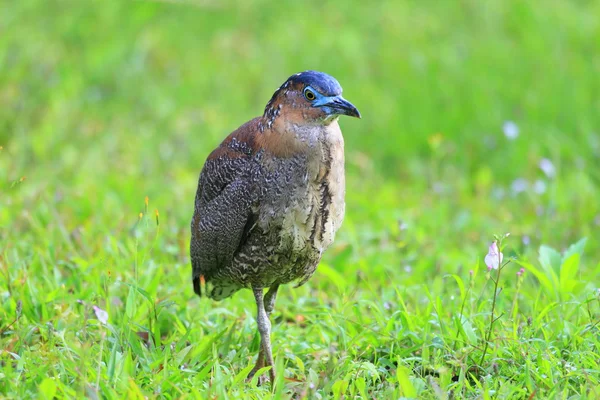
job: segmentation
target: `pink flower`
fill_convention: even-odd
[[[93,309],[96,316],[99,321],[103,324],[107,324],[108,318],[108,313],[105,311],[96,306],[93,306]]]
[[[525,270],[526,269],[522,268],[517,272],[517,277],[521,277],[524,274]]]
[[[485,263],[489,270],[494,269],[498,269],[503,258],[503,254],[499,250],[495,240],[489,247],[488,253],[485,257]]]

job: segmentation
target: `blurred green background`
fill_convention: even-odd
[[[598,210],[599,157],[600,61],[598,31],[600,3],[551,1],[547,7],[536,7],[522,1],[466,2],[379,2],[373,5],[360,2],[279,2],[114,2],[93,3],[18,1],[1,14],[0,140],[3,144],[2,177],[5,182],[28,178],[24,188],[37,202],[26,203],[29,213],[40,206],[39,196],[53,196],[57,192],[78,202],[70,203],[79,224],[104,215],[99,223],[109,229],[127,217],[134,218],[144,195],[149,195],[169,216],[174,228],[188,223],[197,176],[207,154],[233,129],[261,112],[272,93],[290,74],[307,69],[324,70],[337,78],[364,115],[363,121],[342,121],[347,144],[350,198],[370,184],[374,190],[388,183],[398,196],[385,205],[405,214],[429,199],[428,213],[465,214],[466,223],[459,227],[447,226],[438,234],[463,233],[473,219],[485,218],[487,228],[470,234],[487,236],[494,230],[518,231],[556,243],[589,233]],[[538,167],[541,158],[549,158],[559,171],[540,201],[527,191],[512,203],[509,185],[520,177],[531,182],[545,177]],[[520,130],[518,138],[509,142],[501,132],[505,121],[514,121]],[[480,211],[470,204],[475,197],[487,198]],[[531,212],[538,202],[547,210],[541,216]],[[348,202],[350,218],[361,203]]]
[[[0,20],[0,259],[5,279],[3,321],[8,321],[16,308],[15,290],[24,299],[39,297],[45,306],[24,307],[24,314],[41,325],[74,306],[76,298],[97,303],[106,295],[106,279],[129,280],[136,264],[141,285],[156,297],[173,299],[180,307],[176,318],[196,320],[211,307],[192,296],[188,261],[189,225],[198,175],[208,153],[232,130],[261,113],[272,92],[292,74],[310,68],[336,76],[344,89],[344,95],[362,111],[362,120],[341,119],[347,158],[347,219],[335,245],[325,256],[325,266],[308,286],[325,289],[342,275],[366,281],[375,295],[429,282],[432,292],[444,287],[443,273],[465,274],[485,253],[494,233],[510,232],[509,254],[535,258],[540,243],[563,249],[582,237],[589,237],[581,279],[591,283],[599,278],[600,240],[600,1],[547,1],[542,4],[518,0],[470,1],[326,1],[264,1],[102,2],[20,0],[3,4]],[[160,231],[148,235],[148,254],[139,262],[138,214],[143,211],[154,225],[154,208],[160,213]],[[240,315],[251,296],[241,294],[221,305]],[[310,289],[299,289],[292,300],[282,307],[293,307]],[[144,197],[151,199],[146,211]],[[117,299],[125,296],[115,288]]]

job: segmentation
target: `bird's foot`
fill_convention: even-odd
[[[267,385],[270,381],[266,374],[263,374],[259,376],[257,382],[257,386],[262,386]]]
[[[268,372],[270,377],[271,385],[274,385],[276,380],[275,377],[275,371],[274,366],[271,366],[271,368]]]
[[[262,386],[268,383],[269,382],[275,382],[275,373],[273,367],[268,371],[268,375],[267,376],[266,370],[257,377],[257,386]],[[246,379],[246,383],[251,383],[256,374],[260,368],[255,367],[248,375]]]

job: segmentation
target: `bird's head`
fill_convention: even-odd
[[[287,122],[295,124],[328,125],[340,115],[345,115],[360,118],[360,113],[354,105],[342,97],[342,88],[336,79],[326,73],[315,71],[305,71],[291,76],[274,94],[265,108],[264,117],[269,128],[278,118],[283,117]]]

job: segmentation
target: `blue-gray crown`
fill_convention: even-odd
[[[329,75],[322,72],[309,70],[291,76],[287,82],[294,83],[301,83],[307,86],[310,86],[318,91],[325,96],[337,96],[342,94],[342,88],[336,79]]]

